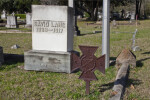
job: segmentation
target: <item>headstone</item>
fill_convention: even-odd
[[[12,16],[15,16],[15,13],[13,11]]]
[[[65,6],[52,6],[46,5],[48,6],[42,5],[32,5],[32,48],[33,50],[26,52],[25,53],[25,70],[47,71],[58,72],[62,72],[71,73],[71,53],[73,50],[73,27],[73,9],[69,7]]]
[[[18,27],[17,22],[17,17],[15,16],[7,16],[7,23],[6,27],[9,28],[17,28]]]
[[[131,14],[131,19],[129,20],[135,20],[135,13],[133,11]]]
[[[3,51],[3,49],[0,45],[0,64],[4,62]]]
[[[116,20],[113,20],[113,27],[116,27],[117,25]]]
[[[6,19],[6,11],[4,9],[1,15],[1,19]]]
[[[32,14],[30,13],[26,13],[26,26],[27,28],[31,28],[32,26]]]
[[[118,56],[116,60],[116,67],[119,68],[121,64],[122,65],[123,63],[127,63],[135,67],[136,65],[136,56],[132,53],[134,52],[132,52],[128,49],[123,49],[122,51]]]

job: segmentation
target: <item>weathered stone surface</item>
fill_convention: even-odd
[[[3,63],[4,61],[3,53],[3,49],[4,48],[0,47],[0,63]]]
[[[136,66],[136,56],[128,49],[123,49],[121,53],[119,55],[116,60],[116,66],[118,66],[124,63],[127,63],[133,66]]]
[[[32,50],[24,53],[25,59],[25,64],[24,69],[27,70],[43,71],[59,72],[71,73],[71,52],[58,52],[46,51]]]
[[[9,28],[18,28],[17,21],[17,17],[15,16],[7,16],[7,23],[6,27]]]
[[[112,96],[109,100],[122,100],[124,91],[125,89],[126,83],[128,78],[129,64],[127,63],[123,63],[121,67],[118,72],[117,77],[116,75],[116,80],[114,84],[113,91],[117,93],[116,94]]]

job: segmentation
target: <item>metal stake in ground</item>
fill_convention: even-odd
[[[86,94],[90,94],[90,81],[95,80],[97,80],[97,78],[94,73],[95,70],[98,70],[102,72],[103,73],[105,73],[105,55],[101,56],[102,57],[97,58],[94,54],[98,48],[99,47],[93,46],[79,46],[80,50],[82,51],[83,55],[80,57],[73,53],[72,54],[72,61],[71,59],[72,63],[71,61],[72,67],[72,72],[78,69],[79,69],[83,72],[82,73],[79,78],[80,79],[84,80],[86,83]]]

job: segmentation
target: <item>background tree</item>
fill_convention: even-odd
[[[40,0],[40,3],[43,5],[66,5],[67,7],[68,3],[68,0]]]
[[[14,0],[0,0],[0,6],[1,12],[4,8],[8,13],[9,11],[9,13],[16,10],[14,4]]]
[[[31,11],[31,5],[34,4],[40,4],[39,0],[0,0],[0,8],[1,10],[5,9],[8,13],[16,12],[16,11],[20,13],[29,12]]]
[[[91,20],[97,20],[97,16],[98,8],[102,6],[102,0],[79,0],[77,1],[76,2],[76,6],[78,11],[80,11],[85,12],[89,14]]]
[[[141,15],[141,14],[140,11],[141,13],[141,9],[142,1],[144,0],[136,0],[136,14],[138,17],[138,19]]]

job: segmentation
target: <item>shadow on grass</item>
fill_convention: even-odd
[[[100,85],[102,86],[98,86],[100,87],[98,88],[100,92],[104,92],[113,88],[114,84],[114,82],[109,82],[111,83]]]
[[[98,88],[101,93],[102,93],[113,88],[114,84],[114,82],[109,82],[111,83],[100,85],[102,86],[98,86],[100,87]],[[132,85],[136,86],[142,84],[142,81],[137,79],[128,79],[128,81],[126,85],[126,87],[130,87]]]
[[[2,65],[4,66],[0,67],[0,70],[5,70],[3,69],[9,70],[17,66],[16,65],[16,64],[21,63],[25,62],[24,61],[24,55],[12,54],[4,54],[4,63]]]
[[[142,84],[142,81],[137,79],[128,79],[130,71],[130,66],[127,71],[127,75],[125,76],[120,74],[119,77],[121,77],[113,82],[107,83],[109,84],[104,84],[100,86],[99,87],[99,91],[102,93],[113,88],[115,84],[116,85],[122,85],[123,87],[130,87],[131,85],[135,85],[134,86]],[[125,91],[125,88],[123,90],[123,95]]]
[[[12,54],[4,54],[4,59],[5,63],[3,64],[12,65],[10,64],[15,64],[20,62],[24,62],[24,55]]]
[[[137,61],[136,64],[137,62],[137,67],[142,67],[143,65],[143,63],[142,62],[147,60],[150,59],[150,57],[146,58],[145,58]]]
[[[110,66],[114,66],[116,63],[116,57],[110,57],[110,61],[112,61],[110,64]]]
[[[144,83],[140,80],[136,79],[128,79],[127,86],[128,87],[132,86],[130,85],[136,86]]]
[[[141,53],[144,54],[150,54],[150,52],[143,52],[145,53]]]
[[[91,35],[96,34],[100,34],[102,32],[97,32],[99,33],[90,33],[80,34],[79,36]]]

